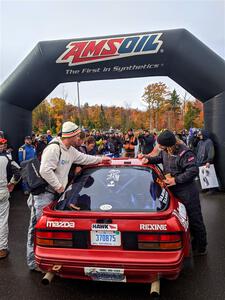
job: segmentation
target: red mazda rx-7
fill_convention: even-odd
[[[161,278],[176,279],[184,266],[184,262],[190,258],[190,239],[188,221],[185,206],[173,196],[164,183],[162,174],[156,165],[142,165],[140,160],[134,159],[114,159],[110,165],[85,166],[81,174],[77,176],[58,201],[52,203],[44,209],[43,214],[36,225],[35,236],[35,253],[36,261],[40,269],[48,274],[45,279],[49,282],[54,275],[63,277],[87,280],[152,283],[157,281]]]

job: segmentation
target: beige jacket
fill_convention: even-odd
[[[60,143],[61,153],[60,162],[59,159],[60,152],[59,145],[55,144],[47,146],[42,155],[40,170],[40,174],[49,184],[54,190],[58,189],[62,186],[65,188],[68,182],[68,176],[70,168],[73,163],[81,165],[98,164],[103,160],[99,157],[84,154],[80,152],[73,147],[68,148],[64,145],[59,137],[52,140],[51,142],[56,141]]]

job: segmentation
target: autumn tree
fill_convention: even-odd
[[[70,121],[69,120],[69,119],[66,112],[67,112],[66,106],[66,102],[64,99],[58,98],[53,98],[50,100],[51,112],[51,113],[53,117],[54,121],[54,125],[56,129],[56,132],[59,132],[61,129],[62,123],[66,120]]]
[[[149,127],[151,131],[153,127],[153,119],[155,119],[155,127],[158,128],[158,115],[161,107],[163,103],[166,99],[168,95],[168,88],[164,83],[160,82],[159,83],[149,84],[145,89],[142,99],[147,105],[149,114]]]
[[[100,107],[99,118],[99,122],[100,128],[105,130],[108,129],[109,125],[107,121],[105,116],[105,112],[102,104]]]
[[[173,120],[172,124],[172,128],[176,130],[177,128],[176,123],[177,125],[177,116],[181,111],[181,107],[182,103],[181,102],[179,96],[176,91],[175,88],[171,94],[170,92],[170,98],[168,100],[170,107],[171,112],[172,110],[173,116],[172,120]]]
[[[184,116],[184,125],[186,129],[189,129],[193,127],[198,127],[197,120],[200,114],[200,109],[195,106],[195,104],[189,101],[187,104],[187,111]]]
[[[196,125],[197,128],[201,128],[204,127],[204,116],[203,107],[203,103],[196,99],[194,102],[194,106],[200,110],[200,112],[198,116],[195,121]]]
[[[109,107],[101,105],[97,105],[91,106],[86,102],[82,108],[82,125],[87,128],[92,129],[102,129],[107,130],[111,127],[125,131],[129,128],[139,129],[140,128],[147,128],[149,123],[148,120],[148,112],[138,110],[130,107],[129,103],[126,103],[126,107],[121,107],[113,106]],[[62,123],[66,121],[72,121],[79,125],[79,118],[78,107],[73,105],[70,103],[66,103],[65,99],[57,98],[53,98],[48,101],[46,100],[36,107],[33,113],[33,130],[35,131],[46,132],[47,129],[51,129],[53,133],[58,133],[61,129]]]
[[[92,126],[89,114],[89,110],[90,108],[88,103],[87,102],[83,105],[82,110],[82,123],[83,121],[82,125],[87,128],[88,127],[90,127],[90,124]]]
[[[50,106],[47,100],[44,100],[33,110],[32,114],[32,118],[33,128],[35,131],[46,132],[47,130],[47,129],[51,128],[51,121],[50,110]]]

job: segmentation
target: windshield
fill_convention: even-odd
[[[88,169],[84,170],[82,174],[75,179],[58,201],[57,209],[62,210],[80,210],[103,211],[126,212],[144,212],[148,211],[152,212],[164,210],[168,206],[169,197],[168,192],[163,188],[161,188],[157,174],[151,169],[143,167],[126,167],[121,166],[117,167],[105,167]]]

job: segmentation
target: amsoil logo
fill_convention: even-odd
[[[50,227],[65,228],[75,228],[75,224],[74,222],[64,221],[47,221],[46,223],[46,227]]]
[[[92,224],[92,230],[110,230],[114,231],[118,230],[118,225],[116,224]]]
[[[151,34],[135,35],[127,37],[122,37],[101,39],[82,41],[75,41],[71,42],[66,46],[67,50],[56,60],[56,63],[68,63],[69,66],[79,65],[87,63],[91,63],[96,62],[103,60],[108,60],[121,58],[129,56],[157,53],[161,47],[164,42],[158,39],[161,37],[162,33],[153,33]]]

